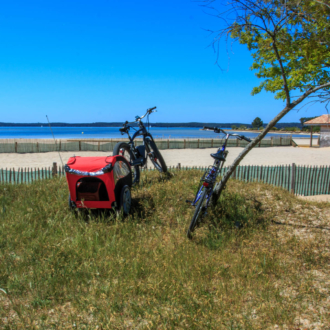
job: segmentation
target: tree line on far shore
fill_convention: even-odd
[[[306,131],[310,131],[310,127],[308,126],[304,126],[304,123],[317,117],[303,117],[301,118],[300,119],[300,124],[298,123],[277,123],[276,127],[274,126],[271,130],[275,131],[279,130],[284,131],[295,132]],[[252,125],[236,125],[234,124],[230,127],[234,130],[237,129],[242,130],[246,130],[250,129],[255,130],[260,130],[267,126],[267,124],[264,124],[260,117],[256,117],[251,124]],[[314,126],[313,128],[313,132],[320,132],[320,126]]]
[[[150,127],[167,128],[171,127],[184,128],[201,128],[204,126],[211,126],[223,128],[228,128],[243,129],[258,129],[267,125],[263,123],[258,116],[251,124],[243,123],[202,123],[198,122],[180,123],[150,123]],[[51,127],[121,127],[123,123],[121,122],[107,122],[85,123],[62,123],[58,122],[56,123],[51,123]],[[0,122],[0,127],[48,127],[48,123],[8,123]],[[279,123],[276,125],[276,129],[283,129],[290,128],[294,127],[301,130],[303,127],[302,123],[291,122],[287,123]],[[260,121],[254,122],[258,117]],[[310,120],[308,118],[303,121]]]

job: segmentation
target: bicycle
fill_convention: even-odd
[[[156,112],[156,106],[147,110],[146,114],[141,117],[137,116],[135,121],[131,122],[126,121],[123,125],[123,127],[119,129],[122,135],[127,134],[129,139],[128,143],[124,142],[120,142],[116,144],[113,150],[113,155],[121,155],[125,157],[129,162],[132,168],[133,178],[133,183],[138,183],[140,176],[140,167],[146,166],[148,156],[156,169],[160,172],[167,173],[167,167],[165,162],[155,143],[151,134],[146,128],[141,120],[147,116],[148,124],[149,122],[149,115],[154,112]],[[135,147],[134,139],[138,136],[143,136],[143,144]],[[135,132],[131,138],[129,131],[131,128],[135,130]],[[129,124],[137,124],[139,129],[137,130]]]
[[[214,158],[214,164],[209,166],[203,175],[200,181],[201,183],[197,191],[194,201],[186,201],[196,208],[189,227],[187,233],[187,237],[192,240],[192,233],[197,225],[200,221],[200,216],[202,212],[202,217],[206,215],[208,206],[212,196],[215,185],[216,180],[222,169],[227,157],[228,153],[226,150],[228,138],[232,136],[240,140],[246,140],[247,142],[251,142],[251,140],[245,136],[233,133],[234,134],[228,133],[221,129],[216,127],[203,127],[203,130],[212,130],[216,133],[222,133],[226,134],[225,140],[223,146],[217,150],[217,152],[210,155]]]

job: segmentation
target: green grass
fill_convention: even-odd
[[[111,212],[104,213],[92,212],[78,215],[69,211],[67,203],[68,191],[65,179],[48,180],[27,185],[0,185],[0,289],[0,323],[0,329],[30,328],[35,329],[72,328],[85,329],[147,329],[270,329],[277,325],[291,329],[303,328],[297,320],[302,319],[313,325],[319,322],[322,328],[329,326],[328,284],[329,244],[329,231],[311,227],[328,225],[329,207],[325,204],[308,203],[299,200],[285,191],[268,185],[231,180],[221,199],[214,208],[209,208],[209,214],[195,232],[193,241],[186,240],[186,231],[194,210],[184,200],[192,199],[199,182],[201,171],[173,171],[169,179],[161,178],[158,173],[143,174],[143,186],[133,189],[134,206],[132,214],[124,219],[119,219]],[[238,230],[237,223],[243,228]]]

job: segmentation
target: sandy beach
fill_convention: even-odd
[[[314,148],[275,147],[271,148],[254,148],[243,160],[240,165],[286,165],[294,163],[298,165],[330,165],[330,148]],[[46,153],[28,153],[24,154],[14,153],[0,153],[0,168],[40,167],[49,167],[55,162],[61,164],[60,158],[58,152],[50,152]],[[160,150],[168,166],[175,166],[179,163],[183,166],[209,166],[214,160],[210,157],[210,153],[215,152],[216,148],[208,148],[206,149],[180,149]],[[65,164],[70,156],[74,155],[79,156],[108,156],[112,154],[108,152],[61,152],[61,156]],[[244,148],[226,148],[229,152],[226,163],[229,165],[234,160]]]

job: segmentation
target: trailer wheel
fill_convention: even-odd
[[[130,189],[128,185],[125,185],[122,189],[120,195],[120,202],[118,210],[121,214],[122,212],[124,216],[126,216],[130,213],[131,207],[131,194]]]
[[[70,210],[73,211],[76,207],[75,208],[75,203],[71,200],[71,196],[69,193],[68,201],[68,205]]]

